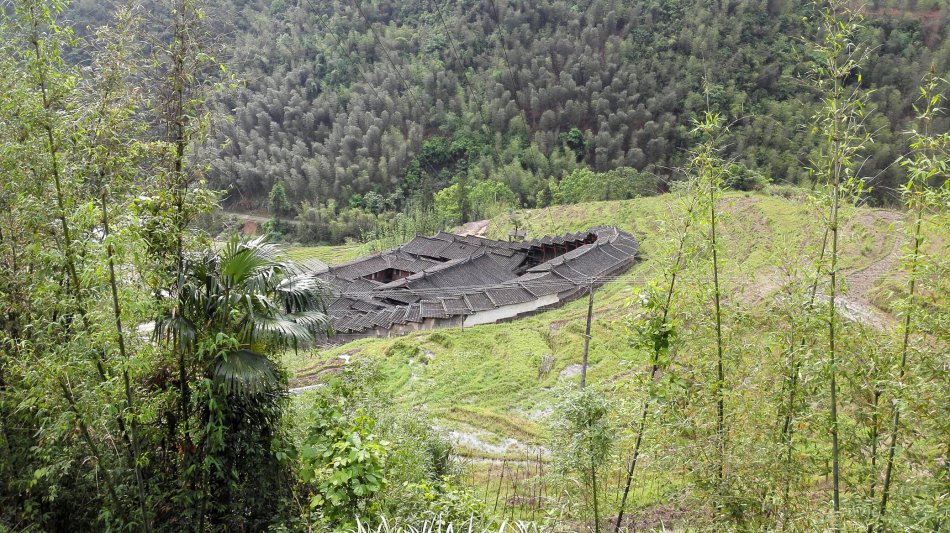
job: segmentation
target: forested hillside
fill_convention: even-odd
[[[283,219],[298,218],[297,226],[278,228],[305,242],[334,242],[363,237],[404,222],[395,213],[432,213],[441,221],[418,229],[488,217],[508,209],[595,200],[622,199],[668,191],[670,181],[682,179],[683,153],[696,142],[688,133],[699,113],[709,108],[732,121],[725,147],[734,186],[754,190],[766,182],[812,185],[813,174],[808,165],[819,143],[808,126],[820,100],[806,78],[812,59],[802,43],[814,36],[806,21],[815,11],[811,3],[803,0],[597,0],[581,2],[508,0],[412,1],[212,0],[203,9],[214,28],[215,56],[240,83],[213,96],[214,132],[203,154],[210,160],[209,184],[225,192],[224,205],[237,211],[260,210]],[[933,67],[939,75],[950,67],[949,6],[937,0],[853,2],[866,19],[853,45],[872,51],[870,59],[848,83],[869,97],[868,129],[875,132],[875,143],[862,151],[861,175],[869,183],[871,204],[894,205],[905,171],[894,163],[903,152],[920,78]],[[79,36],[110,19],[108,3],[80,0],[70,8]],[[456,183],[433,211],[436,194]],[[609,183],[589,191],[576,182]],[[949,125],[943,117],[933,125],[940,132]],[[483,181],[505,184],[487,186],[469,195]],[[564,192],[560,180],[573,174]]]
[[[659,188],[682,162],[683,150],[694,143],[687,133],[698,113],[709,107],[736,122],[727,141],[730,158],[776,182],[808,183],[807,160],[816,143],[807,126],[817,98],[802,82],[811,59],[801,45],[811,32],[803,21],[814,9],[801,0],[659,0],[570,2],[561,0],[368,1],[232,0],[217,17],[233,14],[219,38],[227,43],[229,66],[247,85],[218,97],[216,111],[234,121],[219,123],[216,138],[221,148],[211,174],[212,185],[229,191],[227,203],[244,207],[263,207],[274,183],[282,183],[295,210],[302,204],[349,203],[375,211],[398,209],[415,193],[424,197],[456,180],[486,178],[507,183],[523,205],[534,206],[552,202],[551,186],[578,165],[600,171],[626,166],[659,176]],[[867,149],[861,175],[871,178],[873,202],[891,202],[903,171],[892,163],[901,154],[919,79],[932,67],[944,73],[950,64],[950,43],[945,36],[950,9],[942,1],[869,2],[867,22],[857,41],[873,50],[872,59],[853,82],[856,89],[872,93],[868,128],[877,132],[874,146]],[[375,193],[367,203],[354,196]]]
[[[447,530],[508,533],[514,517],[519,533],[644,530],[943,531],[950,515],[950,364],[950,145],[945,6],[871,2],[860,17],[842,1],[734,3],[674,0],[574,5],[561,2],[358,3],[212,0],[0,0],[0,531],[364,531],[365,524],[387,533]],[[597,259],[571,274],[593,247],[610,254],[601,232],[577,235],[548,261],[518,260],[520,281],[581,300],[511,322],[453,327],[328,347],[340,304],[358,309],[368,291],[429,305],[428,293],[505,288],[480,275],[431,286],[416,297],[379,280],[444,274],[465,259],[448,259],[412,274],[386,257],[343,293],[309,257],[342,262],[477,217],[479,231],[497,240],[519,230],[533,237],[611,225],[639,240],[637,262],[624,273]],[[232,210],[255,210],[266,234],[255,238],[222,226],[221,204]],[[282,233],[299,240],[363,242],[288,250],[270,240]],[[541,272],[546,268],[573,281],[569,293]],[[867,206],[889,199],[892,210]],[[495,308],[519,305],[499,297]]]

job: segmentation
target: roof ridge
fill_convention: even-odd
[[[525,243],[508,242],[471,235],[456,235],[442,230],[433,236],[417,235],[404,245],[343,263],[320,275],[334,286],[336,296],[330,306],[331,319],[339,331],[371,334],[374,327],[377,334],[396,323],[423,322],[432,317],[438,326],[445,319],[531,302],[553,295],[556,302],[607,273],[629,268],[640,247],[632,234],[611,226],[595,226],[586,231],[537,238]],[[385,284],[368,279],[369,275],[387,268],[399,269],[409,275]],[[536,260],[543,256],[542,245],[545,253],[558,255],[527,270],[520,270],[529,253]],[[515,316],[536,305],[528,304],[501,314]]]

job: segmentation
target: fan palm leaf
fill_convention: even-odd
[[[190,350],[194,345],[197,339],[197,329],[190,319],[180,315],[171,314],[162,317],[155,321],[155,326],[153,334],[156,341],[163,344],[170,344],[174,342],[178,343],[178,349],[185,351]]]
[[[276,366],[266,357],[249,349],[241,349],[223,354],[219,357],[214,369],[213,379],[216,385],[223,388],[228,395],[246,397],[274,391],[281,387],[281,381]]]
[[[325,311],[327,303],[327,295],[331,293],[329,285],[315,276],[307,274],[300,274],[284,278],[275,288],[275,297],[279,300],[286,312],[293,312],[317,309]]]
[[[231,394],[252,395],[269,389],[263,385],[273,382],[277,375],[274,365],[263,354],[245,348],[252,346],[266,353],[268,348],[292,346],[315,340],[318,333],[330,330],[330,321],[325,309],[329,291],[327,284],[311,273],[305,272],[292,263],[281,259],[278,247],[259,238],[248,241],[234,236],[220,251],[189,257],[185,270],[173,290],[168,291],[175,313],[158,321],[157,336],[164,343],[176,338],[193,349],[199,337],[223,333],[235,339],[243,349],[226,352],[215,360],[212,374]]]
[[[265,317],[258,315],[256,319],[245,323],[247,342],[265,342],[269,341],[282,346],[291,345],[311,341],[314,337],[314,330],[305,323],[296,322],[284,316],[274,317]]]

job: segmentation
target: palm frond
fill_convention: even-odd
[[[242,289],[251,292],[266,293],[270,293],[279,282],[280,276],[282,272],[282,265],[278,263],[269,263],[265,267],[259,268],[254,272],[241,279],[240,282]]]
[[[214,369],[214,381],[216,385],[223,386],[227,394],[246,397],[274,391],[280,388],[281,384],[279,374],[274,363],[262,355],[248,349],[241,349],[223,354]]]
[[[178,348],[183,351],[187,351],[191,349],[196,341],[197,337],[197,331],[191,320],[180,315],[167,315],[156,319],[153,335],[155,339],[158,343],[168,345],[177,340]]]
[[[242,249],[236,254],[222,258],[221,267],[221,277],[225,284],[230,287],[240,286],[245,285],[248,279],[258,275],[262,272],[266,272],[273,263],[270,259],[256,253],[251,249]]]
[[[313,329],[305,323],[299,323],[282,315],[277,317],[267,317],[258,315],[252,320],[248,320],[245,325],[247,327],[248,339],[252,341],[271,340],[283,345],[312,341],[316,337]]]
[[[330,326],[331,320],[329,315],[322,311],[312,310],[314,311],[304,311],[295,313],[291,313],[284,315],[287,319],[310,328],[313,331],[321,331],[325,330]]]
[[[329,284],[311,274],[303,274],[284,278],[275,289],[275,295],[286,312],[295,312],[315,310],[325,311],[327,302],[330,298],[331,290]]]
[[[277,246],[259,238],[249,241],[235,235],[222,250],[189,257],[184,274],[171,291],[175,294],[172,298],[180,314],[208,329],[222,329],[237,337],[243,346],[258,342],[278,346],[295,346],[302,342],[313,342],[321,332],[329,331],[330,321],[325,310],[331,293],[328,285],[311,272],[303,272],[289,261],[284,261]],[[198,335],[192,334],[190,343]]]

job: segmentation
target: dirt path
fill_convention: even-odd
[[[903,221],[903,216],[900,212],[885,210],[876,210],[867,213],[863,213],[850,222],[849,227],[862,226],[871,228],[882,221],[895,226],[893,242],[887,250],[883,250],[867,264],[860,267],[842,272],[845,291],[839,295],[837,300],[841,311],[847,318],[869,325],[876,329],[881,330],[891,327],[895,324],[894,317],[871,303],[871,292],[877,282],[896,269],[900,261],[901,249],[905,241],[904,236],[897,228]],[[771,267],[759,273],[753,282],[747,284],[741,290],[737,300],[743,305],[750,306],[758,305],[774,295],[788,280],[783,279],[783,273],[779,268]]]
[[[896,267],[900,260],[900,250],[905,242],[903,234],[897,231],[891,248],[881,257],[863,267],[845,273],[849,295],[865,299],[869,291],[874,287],[874,283]],[[903,222],[903,215],[897,212],[880,210],[863,215],[853,222],[857,224],[872,225],[876,222],[883,220],[895,226]]]
[[[901,249],[905,242],[904,234],[896,228],[903,220],[903,215],[899,212],[883,210],[877,210],[857,217],[852,223],[872,226],[881,220],[895,226],[895,233],[890,249],[867,265],[844,273],[845,293],[840,296],[841,312],[850,319],[864,323],[878,330],[886,329],[895,325],[894,317],[873,304],[870,299],[870,292],[878,281],[896,268],[900,261]]]

